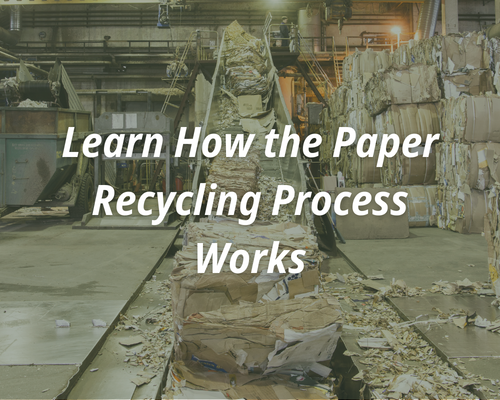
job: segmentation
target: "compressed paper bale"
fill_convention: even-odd
[[[400,46],[393,52],[392,61],[393,61],[392,65],[397,68],[404,66],[408,66],[409,65],[411,60],[410,49],[408,45],[404,44]]]
[[[358,58],[359,62],[359,75],[363,75],[367,73],[370,74],[374,73],[378,71],[378,61],[377,63],[378,56],[378,52],[374,51],[370,48],[365,51],[360,53]]]
[[[443,101],[441,119],[442,133],[444,141],[475,142],[500,142],[500,125],[496,121],[498,115],[500,115],[500,96],[496,95],[483,95],[479,96],[461,96],[455,99],[450,99]]]
[[[429,157],[423,157],[423,153],[424,147],[414,149],[416,153],[418,151],[420,155],[414,158],[408,158],[401,153],[401,185],[405,186],[410,185],[432,185],[436,183],[436,155],[435,151],[431,151]]]
[[[411,63],[422,63],[430,65],[436,65],[440,70],[446,74],[451,74],[465,70],[482,69],[487,69],[490,65],[488,43],[483,33],[469,32],[453,34],[446,36],[434,36],[431,38],[415,41],[411,41],[411,47],[409,61]]]
[[[437,203],[436,198],[437,186],[410,186],[400,188],[407,191],[408,195],[407,199],[409,223],[410,227],[424,227],[437,226]]]
[[[367,134],[374,134],[376,133],[374,124],[374,120],[369,114],[366,109],[362,108],[363,109],[357,109],[350,112],[346,115],[347,124],[346,126],[350,127],[356,131],[356,142],[362,135]]]
[[[239,373],[260,374],[274,372],[283,367],[289,369],[300,369],[306,364],[324,361],[331,359],[341,332],[342,322],[342,314],[338,300],[322,295],[315,298],[309,298],[272,302],[264,304],[247,304],[243,307],[237,306],[223,306],[220,310],[193,315],[180,324],[179,333],[182,337],[182,341],[176,340],[174,347],[175,360],[187,362],[194,361],[210,369],[223,373]],[[281,351],[275,351],[279,344]]]
[[[437,158],[437,177],[439,185],[448,186],[454,186],[461,188],[465,185],[464,191],[468,188],[481,190],[492,189],[500,179],[500,168],[497,161],[500,156],[500,144],[496,143],[476,143],[472,144],[454,143],[439,143],[436,148]]]
[[[245,158],[239,157],[227,157],[222,153],[218,154],[213,160],[210,166],[209,174],[206,182],[207,186],[205,194],[207,196],[212,191],[216,192],[214,204],[218,204],[221,192],[235,192],[237,196],[236,216],[243,217],[240,211],[240,203],[243,196],[248,192],[256,192],[258,187],[258,175],[260,172],[260,149],[252,148]],[[224,209],[224,213],[228,213],[230,202],[226,201]],[[217,184],[217,188],[213,190],[209,187],[213,183]]]
[[[403,214],[399,216],[394,216],[388,213],[382,216],[375,216],[370,213],[367,215],[359,216],[351,212],[344,216],[336,215],[336,225],[343,237],[347,240],[390,239],[403,238],[409,237],[409,231],[408,214]],[[368,210],[379,210],[380,208],[375,202],[375,198],[380,191],[388,192],[389,196],[386,200],[389,209],[397,210],[398,208],[393,201],[395,193],[402,191],[398,188],[375,188],[373,189],[366,188],[338,189],[335,194],[346,192],[351,193],[351,197],[342,199],[342,208],[348,210],[352,210],[353,202],[357,195],[362,192],[368,192],[371,196],[372,200],[370,204],[362,208]]]
[[[331,174],[336,175],[340,172],[345,179],[345,183],[346,187],[357,187],[358,185],[370,183],[371,184],[382,183],[381,173],[381,169],[376,167],[379,149],[377,147],[374,158],[369,157],[363,158],[358,156],[355,146],[345,148],[341,148],[340,157],[336,158],[332,158],[331,169]]]
[[[441,92],[439,86],[437,71],[435,67],[423,65],[414,65],[410,67],[392,68],[384,72],[375,74],[366,84],[365,89],[365,106],[372,116],[376,116],[392,105],[426,103],[438,102],[441,98]]]
[[[467,33],[449,35],[442,38],[442,52],[443,72],[448,73],[452,73],[460,70],[464,68],[471,69],[484,69],[489,68],[489,56],[487,46],[487,42],[484,33],[466,32]]]
[[[331,118],[335,118],[342,115],[346,113],[347,105],[347,101],[351,88],[345,83],[341,84],[333,93],[329,100],[331,113]]]
[[[424,147],[417,147],[411,151],[420,154],[414,158],[408,158],[403,154],[401,150],[392,158],[386,158],[382,170],[381,168],[382,182],[387,186],[427,185],[434,185],[436,182],[436,155],[433,150],[428,157],[423,157]]]
[[[392,105],[388,110],[376,116],[374,119],[375,132],[379,134],[379,143],[384,134],[390,134],[397,133],[402,143],[405,138],[411,134],[417,134],[421,136],[423,142],[427,139],[427,135],[440,133],[440,123],[439,119],[440,111],[439,103],[431,103],[427,104]]]
[[[356,56],[356,52],[353,54],[349,55],[344,58],[343,63],[343,81],[346,82],[350,82],[353,78],[353,76],[358,75],[359,75],[359,71],[354,72],[353,69],[353,65],[354,57]]]
[[[438,218],[438,226],[443,229],[449,230],[464,234],[469,233],[481,234],[484,230],[484,220],[490,206],[488,201],[489,191],[470,190],[465,193],[456,187],[449,186],[438,190],[437,196]]]
[[[447,75],[443,76],[444,89],[445,99],[456,98],[464,94],[475,96],[490,92],[495,93],[495,87],[493,83],[493,75],[492,71],[488,69],[489,70],[475,70],[464,73],[456,73],[452,75]]]
[[[498,192],[492,192],[488,199],[488,212],[485,221],[485,228],[484,232],[488,245],[488,265],[490,278],[496,293],[497,297],[500,296],[500,216],[500,204]]]
[[[347,93],[346,98],[346,105],[345,114],[352,111],[360,108],[364,108],[365,104],[365,84],[362,78],[358,78],[350,81],[350,89]]]
[[[391,67],[393,63],[393,57],[391,53],[387,50],[382,50],[384,51],[380,51],[376,52],[376,67],[374,71],[372,72],[377,72],[381,70],[385,70]]]
[[[490,60],[490,67],[492,68],[494,72],[498,72],[498,70],[497,66],[500,61],[500,38],[493,38],[489,39],[486,45],[487,50],[489,50]]]
[[[352,161],[349,165],[348,171],[342,171],[345,177],[346,176],[353,180],[355,184],[361,184],[372,183],[374,184],[382,182],[381,173],[381,169],[376,167],[377,162],[378,158],[379,150],[377,147],[374,154],[374,157],[367,157],[363,158],[359,157],[356,149],[352,149]]]

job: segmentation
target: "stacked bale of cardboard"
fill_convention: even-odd
[[[437,202],[430,208],[438,210],[439,216],[438,220],[441,227],[462,232],[477,232],[481,230],[481,208],[484,212],[488,208],[479,206],[480,191],[487,190],[493,183],[491,169],[497,169],[490,163],[485,168],[483,159],[478,157],[487,151],[494,155],[497,150],[495,143],[500,142],[500,129],[496,128],[492,115],[498,115],[500,105],[493,94],[500,85],[500,41],[496,39],[487,40],[484,33],[468,32],[416,41],[412,40],[391,53],[392,67],[378,70],[370,79],[362,81],[366,95],[362,103],[374,121],[370,121],[358,111],[356,116],[337,120],[354,128],[361,127],[361,133],[375,133],[379,135],[395,133],[402,139],[409,134],[418,133],[425,139],[427,135],[441,132],[442,143],[437,146],[429,159],[406,159],[400,154],[384,163],[379,184],[378,179],[368,178],[374,185],[395,186],[419,184],[427,185],[435,183],[434,176],[428,176],[435,164],[440,188],[437,192]],[[344,172],[348,186],[366,185],[367,179],[360,179],[359,170],[372,172],[370,167],[360,168],[355,152],[346,150],[338,160],[333,160],[331,164],[332,173]],[[358,54],[345,59],[344,74],[350,82],[364,70],[355,66]],[[347,99],[357,97],[347,92],[342,95]],[[466,209],[467,205],[477,205],[475,210]],[[370,53],[370,59],[377,58]],[[462,220],[469,222],[463,225]]]
[[[483,233],[484,217],[490,207],[488,199],[490,192],[499,181],[498,157],[500,156],[500,128],[496,123],[496,116],[500,110],[500,96],[490,94],[477,96],[461,96],[455,99],[444,100],[441,117],[443,142],[437,146],[438,151],[437,176],[440,187],[438,201],[440,214],[439,219],[439,226],[445,229],[449,229],[464,233]]]
[[[420,64],[435,65],[440,71],[442,76],[444,93],[445,98],[456,98],[462,94],[477,95],[494,90],[493,85],[493,72],[490,68],[492,65],[490,53],[490,43],[482,32],[467,32],[445,36],[435,36],[431,38],[417,41],[413,40],[406,47],[407,56],[403,65]]]
[[[320,292],[320,264],[323,256],[319,250],[316,237],[310,227],[290,222],[276,223],[261,220],[267,213],[258,212],[259,220],[250,226],[241,226],[236,218],[216,217],[189,224],[185,230],[183,247],[175,256],[174,270],[171,275],[172,309],[175,336],[173,369],[177,378],[191,388],[199,386],[213,390],[226,390],[273,373],[301,375],[310,371],[320,377],[327,377],[332,370],[320,362],[330,362],[343,325],[339,301]],[[264,186],[270,190],[275,182],[269,178],[263,182],[260,176],[260,149],[256,146],[245,159],[229,158],[219,154],[211,163],[207,184],[217,183],[216,202],[222,191],[236,192],[239,201],[244,193],[257,191]],[[226,29],[224,59],[228,74],[234,73],[242,59],[251,68],[258,70],[262,62],[260,42],[244,32],[236,22]],[[247,84],[230,78],[230,90],[235,94],[253,94],[262,87],[259,78]],[[305,256],[299,256],[305,267],[300,271],[290,255],[296,250],[305,250]],[[198,268],[206,258],[206,271],[198,273]],[[284,251],[286,256],[281,262],[273,263]],[[246,255],[250,258],[245,270],[242,265]]]
[[[483,192],[489,186],[489,174],[485,169],[483,160],[477,158],[482,156],[486,147],[494,152],[496,146],[486,145],[487,141],[495,141],[495,129],[491,126],[491,112],[496,112],[497,102],[484,94],[495,91],[493,80],[491,45],[483,33],[467,32],[445,36],[436,36],[426,40],[413,41],[398,50],[398,56],[393,57],[396,66],[411,66],[425,64],[434,66],[438,69],[443,100],[439,108],[441,138],[443,142],[436,146],[436,169],[437,179],[440,186],[437,192],[438,225],[442,228],[465,233],[479,233],[483,231],[482,220],[487,209],[484,198],[488,194]],[[489,125],[476,130],[475,123],[484,123]]]
[[[330,360],[341,330],[341,313],[338,301],[319,292],[320,279],[319,268],[322,258],[316,239],[310,228],[291,223],[269,225],[263,224],[247,227],[239,225],[235,219],[218,218],[202,222],[189,224],[186,229],[183,249],[175,255],[175,267],[171,275],[172,303],[175,336],[174,351],[176,363],[195,370],[200,367],[221,373],[220,381],[224,382],[229,374],[264,374],[278,372],[307,370],[320,362]],[[268,271],[269,254],[238,275],[231,271],[230,260],[232,255],[239,250],[246,250],[251,256],[256,251],[269,250],[275,241],[279,241],[279,251],[303,249],[307,252],[304,258],[304,270],[299,273],[287,272],[296,265],[288,258],[284,261],[285,270]],[[220,272],[214,273],[210,268],[203,274],[197,273],[198,258],[197,249],[201,242],[205,258],[211,244],[217,243],[219,250],[218,257],[227,243],[231,243],[231,249],[226,259],[220,264]],[[305,351],[315,345],[317,352]]]
[[[498,184],[490,193],[487,202],[488,212],[485,221],[484,231],[488,246],[488,260],[489,272],[497,297],[500,297],[500,219],[500,203],[499,188]]]
[[[433,65],[409,65],[409,50],[402,47],[392,55],[386,51],[377,52],[370,49],[364,52],[357,51],[344,60],[343,74],[344,82],[334,93],[330,99],[330,113],[323,112],[323,134],[329,143],[322,148],[328,154],[320,157],[324,166],[330,160],[329,169],[332,175],[341,174],[345,180],[345,186],[350,188],[361,187],[400,187],[412,185],[435,185],[435,155],[434,150],[428,159],[420,155],[416,158],[408,159],[400,152],[393,158],[386,161],[382,168],[376,168],[378,145],[375,152],[375,157],[359,158],[355,146],[360,136],[364,134],[378,135],[379,145],[384,134],[397,134],[402,142],[409,134],[419,134],[424,142],[429,134],[439,133],[440,100],[442,96],[439,70]],[[420,191],[412,191],[409,196],[409,218],[411,226],[431,225],[435,223],[436,202],[429,203],[429,196],[423,196]],[[334,146],[334,140],[340,127],[351,127],[357,132],[357,139],[354,146],[342,150],[340,156],[334,160],[331,156]],[[419,154],[423,154],[423,148],[418,148]]]

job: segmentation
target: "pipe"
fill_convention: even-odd
[[[418,21],[417,31],[415,35],[415,40],[422,39],[426,39],[434,36],[437,20],[441,3],[441,0],[425,0],[425,1],[421,8]]]
[[[17,5],[15,5],[10,7],[10,31],[20,31],[22,26],[21,11],[21,6]]]
[[[10,13],[11,11],[10,20],[10,29],[9,31],[5,29],[0,27],[0,41],[10,45],[15,45],[19,42],[21,34],[20,29],[21,31],[21,9],[19,5],[10,6]]]

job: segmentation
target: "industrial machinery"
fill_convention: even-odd
[[[306,192],[310,190],[314,193],[319,192],[305,160],[301,156],[297,157],[291,155],[291,146],[284,157],[267,157],[263,148],[260,152],[260,160],[261,174],[285,181],[294,188],[296,192]],[[228,94],[225,87],[227,72],[224,54],[226,50],[226,30],[219,51],[215,72],[212,80],[213,84],[209,99],[205,120],[202,126],[201,142],[210,134],[217,133],[222,136],[228,134],[243,134],[243,129],[238,120],[234,120],[231,126],[220,130],[221,98]],[[278,132],[284,132],[287,126],[291,126],[291,132],[295,134],[295,129],[280,86],[278,74],[271,54],[270,39],[265,39],[262,55],[265,60],[267,78],[269,83],[269,91],[263,112],[273,112],[275,119],[272,125],[268,127],[268,131],[274,129]],[[318,241],[324,249],[336,251],[335,228],[330,216],[318,217],[312,213],[310,203],[306,200],[302,214],[293,216],[293,222],[312,227],[318,233]],[[195,204],[197,196],[201,195],[198,191],[199,185],[206,181],[207,174],[205,170],[206,162],[205,157],[200,150],[197,155],[196,166],[192,187],[195,194],[192,204]],[[281,148],[283,138],[281,134],[272,151]],[[192,222],[196,217],[191,215]]]
[[[32,206],[48,207],[57,206],[68,206],[72,218],[80,218],[91,209],[94,197],[94,190],[89,159],[82,157],[81,147],[83,140],[92,130],[91,112],[83,111],[83,107],[62,64],[57,61],[45,80],[35,80],[21,61],[17,76],[2,81],[8,107],[0,107],[1,128],[0,133],[0,217],[21,207]],[[74,128],[71,151],[78,151],[79,157],[63,158],[63,151],[68,128]]]

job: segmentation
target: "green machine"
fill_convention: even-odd
[[[94,188],[92,178],[92,166],[88,159],[82,156],[81,147],[83,140],[92,130],[92,121],[90,112],[83,111],[83,107],[62,64],[57,61],[45,80],[35,80],[22,62],[15,78],[4,79],[2,83],[9,106],[0,108],[0,217],[12,212],[21,207],[47,207],[68,206],[71,217],[81,219],[83,215],[91,210],[94,197]],[[79,156],[74,158],[62,158],[68,128],[74,128],[71,150],[78,151]]]

